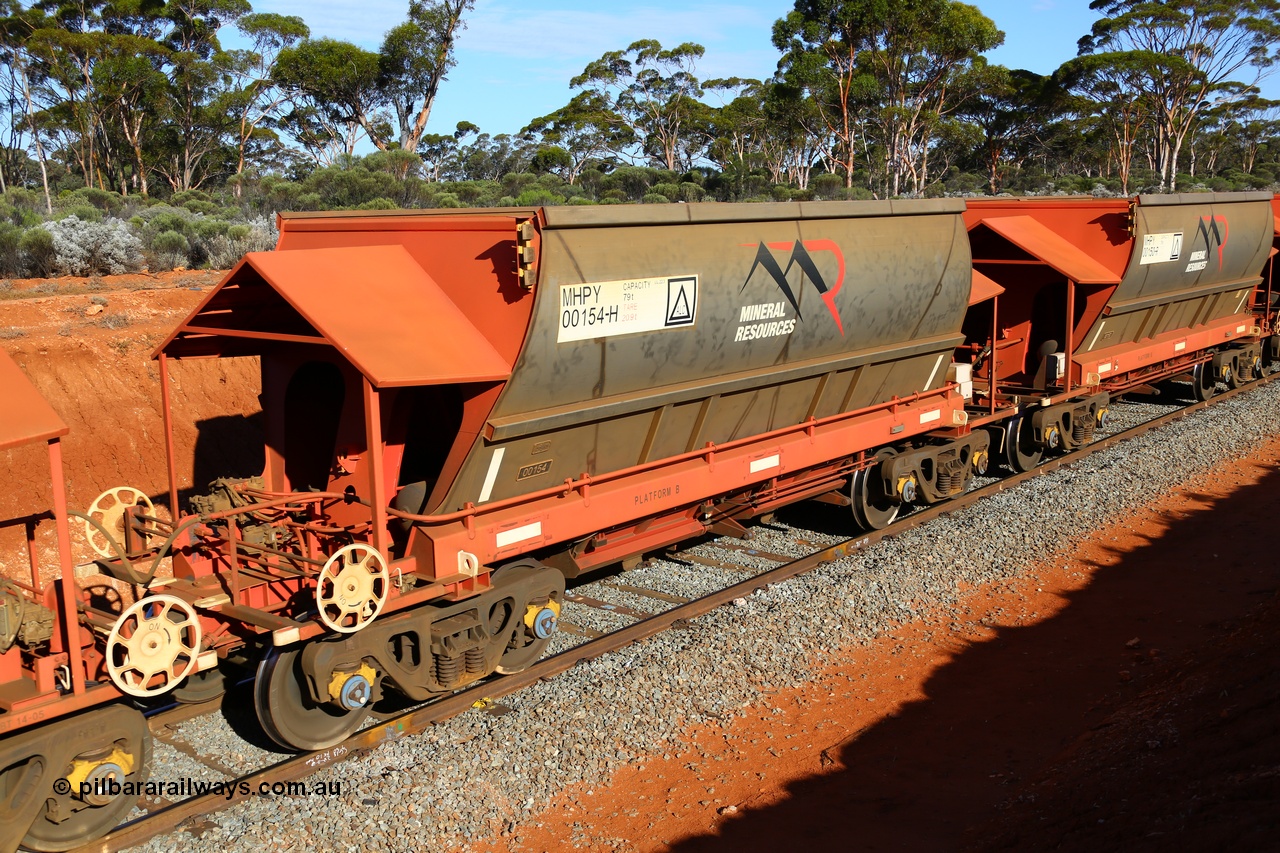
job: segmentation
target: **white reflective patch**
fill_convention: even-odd
[[[1236,334],[1242,334],[1246,332],[1247,326],[1245,325],[1241,325],[1236,328]]]
[[[941,420],[941,409],[935,409],[921,414],[918,421],[922,424]]]
[[[500,549],[519,542],[542,536],[542,527],[539,521],[516,528],[496,533],[496,546]]]
[[[488,501],[491,495],[505,450],[504,446],[495,450],[488,469],[486,475],[479,498],[478,502],[482,503]]]
[[[1087,347],[1087,349],[1092,349],[1098,338],[1105,326],[1106,321],[1104,319],[1098,326],[1094,334]]]
[[[1098,370],[1100,374],[1106,373],[1111,371],[1113,367],[1113,362],[1107,362],[1099,365]]]
[[[780,461],[780,457],[777,453],[770,456],[761,458],[750,462],[750,473],[754,474],[764,470],[779,467]]]
[[[946,354],[940,354],[937,358],[935,365],[925,386],[925,390],[932,390],[934,381],[937,376]]]
[[[1187,346],[1186,341],[1181,341],[1174,344],[1174,352],[1179,352],[1185,350],[1186,346]]]

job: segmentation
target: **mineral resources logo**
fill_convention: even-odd
[[[1205,252],[1216,248],[1218,260],[1218,269],[1222,270],[1223,260],[1223,251],[1229,239],[1229,229],[1227,217],[1219,215],[1201,216],[1196,235],[1203,238],[1205,242]]]
[[[820,240],[761,242],[755,245],[756,256],[740,290],[745,290],[758,270],[763,269],[787,301],[772,302],[742,306],[735,341],[746,341],[790,334],[798,321],[803,321],[797,294],[788,277],[794,268],[800,272],[797,287],[802,287],[807,280],[819,294],[842,337],[845,331],[834,299],[841,289],[845,275],[845,260],[839,247],[833,240]],[[813,253],[832,253],[836,264],[836,280],[830,285],[815,261]],[[774,252],[787,253],[787,262],[784,269]],[[794,310],[796,317],[787,317],[786,304]]]

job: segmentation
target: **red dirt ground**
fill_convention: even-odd
[[[48,281],[15,281],[13,289],[0,294],[0,342],[72,430],[63,442],[69,499],[72,508],[83,510],[106,488],[132,484],[167,504],[167,486],[158,372],[150,353],[225,274],[215,271],[156,274],[92,280],[65,278]],[[259,377],[256,358],[227,361],[194,361],[173,365],[175,430],[180,487],[203,486],[220,471],[216,460],[229,460],[240,467],[261,469],[261,441],[245,418],[258,410]],[[42,445],[0,452],[0,522],[52,506],[47,455]],[[19,530],[0,530],[0,572],[25,571]],[[52,566],[51,525],[45,523],[42,538],[45,565]]]
[[[868,646],[834,655],[821,678],[802,689],[777,691],[743,718],[697,729],[665,759],[621,771],[609,790],[572,790],[541,814],[479,849],[555,852],[575,845],[588,850],[664,851],[893,850],[1280,850],[1280,623],[1280,570],[1270,535],[1280,511],[1280,440],[1217,474],[1160,500],[1124,524],[1101,532],[1069,556],[1050,557],[1025,580],[969,591],[961,621],[947,616],[905,626]]]

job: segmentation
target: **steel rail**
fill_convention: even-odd
[[[332,764],[371,752],[382,744],[420,733],[476,706],[477,701],[503,697],[561,673],[584,661],[597,658],[679,625],[772,584],[782,582],[917,527],[1070,464],[1279,379],[1279,371],[1201,402],[1196,402],[1094,442],[1074,452],[1046,461],[1028,472],[1017,473],[954,498],[921,509],[887,527],[824,548],[799,559],[758,574],[703,597],[672,608],[542,660],[523,672],[483,681],[362,730],[329,750],[293,756],[225,784],[236,789],[229,798],[225,791],[199,795],[159,809],[122,826],[94,842],[76,849],[75,853],[113,853],[180,828],[185,821],[212,813],[249,799],[260,785],[295,781]]]

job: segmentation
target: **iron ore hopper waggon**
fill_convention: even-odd
[[[93,782],[145,779],[149,740],[138,702],[216,696],[225,669],[253,668],[255,706],[266,733],[290,750],[323,749],[343,741],[389,693],[422,701],[489,675],[529,667],[554,635],[567,579],[709,532],[741,536],[753,520],[805,498],[846,506],[858,528],[884,528],[908,505],[937,503],[960,493],[993,462],[1024,471],[1048,454],[1088,444],[1116,394],[1187,376],[1199,397],[1255,377],[1276,357],[1273,199],[1237,194],[1094,200],[917,201],[283,214],[277,252],[248,254],[156,350],[170,462],[168,505],[180,506],[170,403],[186,359],[259,357],[266,458],[260,477],[219,479],[169,519],[136,489],[111,488],[83,515],[66,511],[56,441],[66,429],[7,360],[0,363],[0,382],[41,416],[0,428],[0,450],[15,442],[49,442],[55,511],[16,521],[27,526],[52,518],[58,533],[61,580],[6,583],[0,595],[0,849],[63,850],[106,833],[133,804]],[[134,590],[128,606],[110,609],[76,585],[67,517],[75,515],[98,559],[96,569]]]

